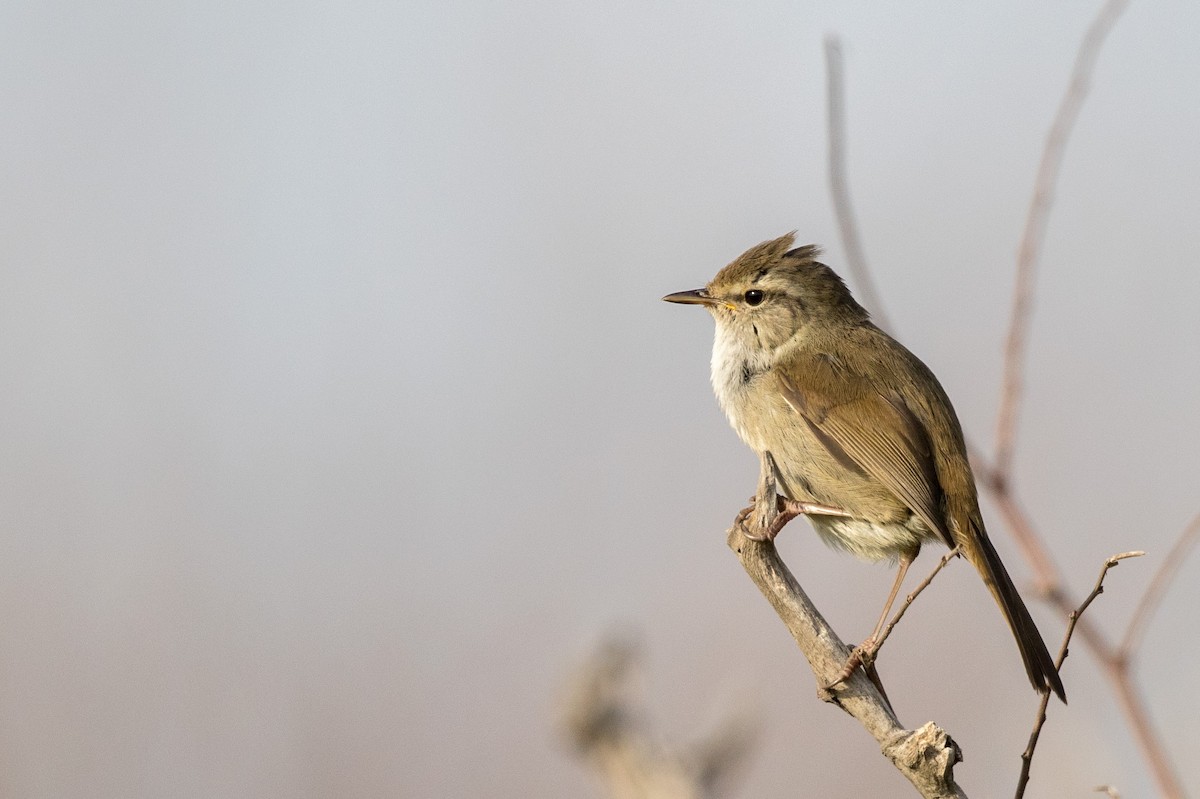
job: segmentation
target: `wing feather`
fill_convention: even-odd
[[[938,480],[931,443],[925,427],[898,395],[885,395],[869,388],[837,401],[817,396],[813,389],[803,390],[786,375],[779,373],[779,383],[786,401],[803,419],[818,440],[839,463],[872,477],[897,496],[933,531],[952,548],[955,542],[943,518],[941,485]]]

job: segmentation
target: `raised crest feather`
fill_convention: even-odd
[[[764,242],[751,248],[725,267],[714,278],[711,284],[726,283],[750,279],[757,274],[769,269],[792,251],[797,231],[792,231],[778,238]]]

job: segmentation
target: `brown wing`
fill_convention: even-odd
[[[813,386],[801,387],[785,374],[777,372],[781,390],[786,401],[802,418],[829,453],[846,466],[867,474],[896,495],[933,531],[953,548],[956,544],[942,516],[942,491],[937,476],[931,444],[924,426],[897,394],[884,395],[865,385],[843,397],[833,398]]]

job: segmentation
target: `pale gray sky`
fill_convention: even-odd
[[[724,423],[706,381],[712,322],[700,311],[661,304],[664,292],[697,287],[746,247],[794,228],[844,266],[825,186],[823,36],[839,32],[847,55],[851,179],[867,252],[900,337],[939,374],[973,436],[990,441],[1014,254],[1044,136],[1095,3],[526,3],[14,3],[0,13],[0,247],[0,339],[3,542],[0,578],[0,793],[30,797],[601,796],[554,730],[555,701],[572,666],[613,626],[640,631],[651,714],[680,743],[743,702],[763,707],[765,735],[738,794],[745,797],[886,795],[905,787],[854,723],[821,703],[790,639],[724,546],[724,530],[755,484],[756,462]],[[1045,249],[1019,453],[1020,489],[1077,591],[1085,590],[1108,553],[1144,547],[1152,557],[1120,567],[1092,614],[1115,637],[1172,538],[1200,505],[1200,313],[1200,199],[1199,6],[1177,0],[1132,5],[1108,42],[1066,160]],[[889,643],[880,666],[906,725],[937,719],[966,750],[958,776],[974,796],[1011,792],[1035,704],[1008,633],[977,578],[961,565],[939,580]],[[1106,782],[1138,797],[1154,792],[1096,667],[1078,646],[1065,672],[1071,706],[1053,708],[1029,796],[1079,796]],[[1149,633],[1139,676],[1187,785],[1200,792],[1196,675],[1200,562],[1188,564]],[[847,639],[866,635],[891,576],[827,549],[798,521],[780,541],[799,578]],[[997,520],[993,536],[1020,584],[1030,573]],[[1034,610],[1048,638],[1058,640],[1063,622],[1042,606]]]

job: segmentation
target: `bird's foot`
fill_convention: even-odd
[[[768,520],[765,516],[769,515],[760,513],[756,500],[753,496],[750,501],[754,503],[738,512],[734,524],[744,536],[755,541],[766,542],[773,541],[788,519],[784,519],[777,515]]]
[[[796,517],[803,515],[849,516],[845,511],[835,507],[812,502],[805,502],[777,496],[775,514],[756,512],[758,508],[758,497],[750,497],[751,505],[741,510],[734,522],[748,538],[758,541],[773,541],[785,525]]]
[[[871,670],[879,648],[874,635],[865,640],[859,645],[853,648],[842,671],[837,678],[827,685],[826,690],[831,689],[849,679],[855,670],[861,666],[867,671]]]

